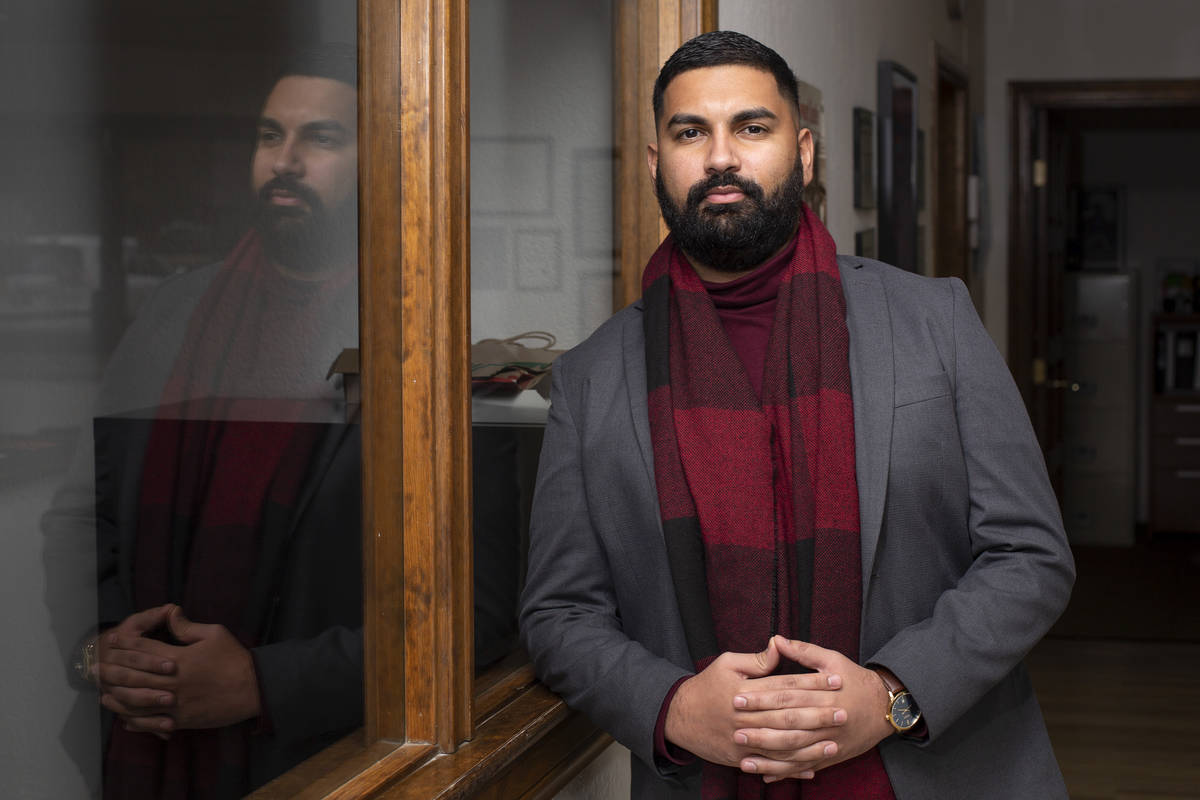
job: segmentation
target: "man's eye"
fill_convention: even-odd
[[[323,147],[333,147],[339,144],[337,138],[331,135],[317,133],[319,134],[313,134],[311,138],[314,143]]]
[[[261,143],[273,143],[281,140],[281,136],[277,131],[267,130],[260,130],[258,138]]]
[[[692,128],[680,130],[678,137],[681,139],[694,139],[701,135],[701,133],[698,129]]]
[[[753,135],[760,135],[767,132],[765,127],[755,124],[746,126],[744,130],[747,133]]]

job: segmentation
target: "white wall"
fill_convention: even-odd
[[[828,227],[841,253],[854,253],[854,231],[876,227],[876,211],[857,211],[853,206],[853,151],[852,108],[877,109],[877,61],[894,60],[916,74],[919,88],[919,128],[931,132],[935,115],[934,93],[936,88],[935,43],[965,69],[968,61],[966,22],[949,20],[946,0],[719,0],[719,27],[747,34],[776,50],[789,64],[799,79],[822,90],[825,114],[823,124],[827,159]],[[927,226],[928,203],[918,222]]]
[[[1013,81],[1178,78],[1200,76],[1200,3],[1187,0],[986,0],[986,153],[990,244],[984,254],[985,320],[994,339],[1004,348],[1008,333],[1007,306],[1008,255],[1007,237],[1010,154],[1008,84]]]

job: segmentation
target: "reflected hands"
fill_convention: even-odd
[[[173,645],[144,637],[144,633],[152,628],[125,627],[126,623],[104,634],[110,667],[106,672],[121,681],[108,688],[102,664],[101,680],[104,691],[100,702],[121,716],[128,729],[154,733],[164,739],[174,729],[222,727],[256,717],[261,713],[261,702],[251,654],[224,626],[196,623],[187,619],[177,605],[167,605],[131,616],[127,622],[146,614],[143,620],[161,618],[181,645]]]

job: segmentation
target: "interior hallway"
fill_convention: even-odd
[[[1134,548],[1076,548],[1078,579],[1069,608],[1050,636],[1037,646],[1027,659],[1055,749],[1073,800],[1174,800],[1200,797],[1200,613],[1200,540],[1183,536],[1140,541]]]

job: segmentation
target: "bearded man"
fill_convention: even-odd
[[[256,223],[224,261],[165,281],[129,329],[108,365],[96,405],[94,448],[83,448],[69,481],[46,516],[47,599],[61,640],[81,642],[71,655],[83,681],[82,697],[105,708],[103,791],[106,798],[238,798],[362,724],[360,453],[358,426],[348,424],[341,391],[326,374],[341,349],[357,346],[357,98],[354,50],[331,46],[297,56],[270,90],[259,119],[250,180],[259,202]],[[81,594],[99,577],[99,624],[80,640]],[[95,563],[91,577],[80,566]]]
[[[799,125],[796,80],[779,54],[743,35],[719,31],[690,40],[665,62],[654,87],[656,142],[648,147],[648,167],[670,234],[645,267],[643,296],[555,363],[551,408],[534,502],[527,583],[522,600],[521,633],[542,681],[633,751],[633,798],[962,798],[1067,797],[1022,658],[1062,613],[1075,571],[1041,453],[1012,379],[957,279],[928,279],[867,259],[837,256],[829,234],[800,198],[812,171],[813,137]]]

